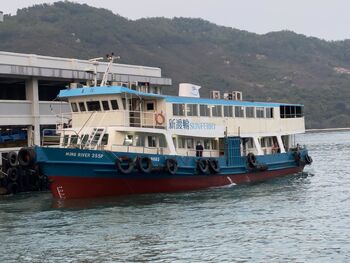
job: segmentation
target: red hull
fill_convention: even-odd
[[[168,178],[152,178],[148,179],[134,178],[129,179],[115,178],[99,178],[79,177],[59,176],[49,177],[51,184],[51,191],[55,198],[64,199],[89,198],[108,196],[112,196],[149,193],[159,193],[185,191],[224,186],[235,184],[253,183],[300,172],[303,170],[303,167],[295,167],[286,169],[253,173],[229,175],[220,175],[194,176],[184,177],[180,176]]]

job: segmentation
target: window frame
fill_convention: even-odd
[[[233,106],[229,105],[224,105],[223,108],[223,113],[224,117],[234,117]]]
[[[253,106],[248,106],[246,107],[245,108],[245,112],[246,118],[255,118],[255,107]]]
[[[88,112],[89,111],[101,111],[101,102],[99,101],[87,101],[86,103],[87,107]],[[100,106],[96,109],[92,109],[92,110],[89,108],[92,106],[91,103],[95,103],[98,102],[98,104],[95,104]],[[89,105],[90,103],[90,106]]]
[[[211,117],[211,110],[209,105],[207,104],[200,104],[199,107],[199,116],[202,117]],[[205,113],[204,115],[201,113]],[[203,112],[202,110],[203,108]]]
[[[211,109],[212,117],[222,117],[222,105],[212,105]]]
[[[234,112],[235,118],[245,118],[245,107],[243,106],[235,106],[235,110]]]

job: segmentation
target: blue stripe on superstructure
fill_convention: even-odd
[[[119,86],[105,86],[103,87],[90,87],[71,89],[61,90],[58,97],[63,98],[79,97],[83,96],[104,95],[108,95],[125,93],[139,95],[137,96],[142,96],[162,98],[166,100],[166,102],[173,103],[186,103],[197,104],[220,105],[225,105],[248,106],[276,107],[282,106],[304,106],[300,104],[277,103],[263,102],[237,101],[235,100],[223,100],[203,98],[186,97],[172,96],[141,92],[129,89],[130,88]]]
[[[89,87],[72,89],[60,90],[58,97],[63,98],[78,97],[82,96],[103,95],[119,94],[123,93],[134,94],[141,96],[146,96],[163,98],[165,97],[164,95],[149,93],[139,92],[125,87],[119,86],[104,86],[102,87]]]

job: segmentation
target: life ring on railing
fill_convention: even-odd
[[[198,170],[202,173],[207,173],[209,169],[209,165],[208,160],[204,159],[201,159],[197,160],[197,166]]]
[[[35,152],[33,148],[21,148],[18,154],[18,161],[20,166],[27,167],[34,163],[36,156]]]
[[[309,165],[312,164],[313,160],[312,157],[307,154],[305,156],[305,163]]]
[[[252,153],[248,153],[247,157],[247,161],[249,165],[249,167],[254,168],[257,166],[256,159],[255,155]]]
[[[155,114],[155,121],[157,125],[161,125],[164,124],[165,120],[165,118],[163,114],[162,113],[159,113]]]
[[[214,173],[219,173],[220,171],[220,165],[217,159],[212,159],[214,158],[208,160],[209,165],[209,169]]]
[[[148,157],[138,157],[136,161],[136,165],[138,170],[141,172],[146,173],[150,173],[153,167],[153,165],[152,160]]]
[[[127,156],[123,156],[125,157],[117,157],[115,161],[115,164],[118,171],[124,174],[128,174],[132,172],[135,166],[135,163],[133,159]]]
[[[176,160],[174,159],[167,159],[165,162],[165,167],[166,171],[172,175],[176,174],[176,173],[178,169],[178,164]]]

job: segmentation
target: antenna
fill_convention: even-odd
[[[97,86],[97,68],[99,64],[99,61],[104,59],[103,57],[99,57],[97,58],[89,59],[88,61],[95,67],[92,69],[86,69],[84,70],[88,73],[92,73],[94,76],[94,86]]]
[[[102,79],[100,86],[105,86],[107,82],[108,79],[108,75],[110,71],[112,65],[114,61],[114,60],[119,59],[121,58],[118,56],[114,56],[114,55],[113,51],[111,54],[107,54],[106,57],[109,62],[109,63],[105,72]]]

